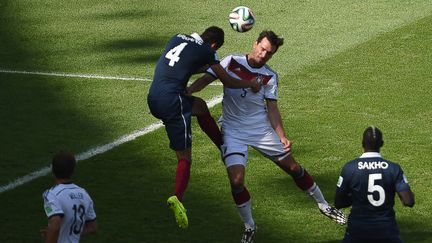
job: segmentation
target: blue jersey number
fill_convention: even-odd
[[[169,66],[173,67],[177,61],[178,62],[180,59],[179,54],[180,56],[180,54],[188,43],[184,42],[176,46],[170,50],[166,53],[165,57],[170,60],[169,65]]]
[[[373,206],[378,207],[382,205],[384,203],[385,199],[385,192],[382,186],[374,184],[376,180],[381,180],[382,178],[382,174],[380,173],[375,173],[373,174],[369,174],[368,183],[368,192],[371,193],[367,195],[367,198],[368,200]],[[378,192],[378,198],[376,201],[373,196],[373,192]]]

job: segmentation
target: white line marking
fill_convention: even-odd
[[[159,121],[144,128],[140,130],[132,132],[132,133],[124,136],[110,143],[104,145],[98,146],[82,153],[76,155],[77,163],[79,161],[88,159],[95,156],[106,152],[120,145],[133,140],[139,137],[156,130],[163,126],[162,122]],[[17,179],[10,183],[6,185],[0,186],[0,193],[6,192],[31,181],[38,178],[48,174],[52,171],[49,166],[40,169]],[[222,95],[214,97],[210,100],[206,102],[209,108],[213,107],[218,104],[222,102]]]
[[[99,79],[116,80],[136,81],[140,81],[151,82],[152,80],[151,78],[133,77],[128,77],[110,76],[106,76],[95,74],[78,74],[60,73],[48,72],[30,71],[8,70],[4,69],[0,69],[0,73],[17,74],[18,74],[45,76],[67,77],[74,78]],[[221,86],[222,84],[221,82],[217,81],[210,84],[211,85]]]
[[[97,79],[121,80],[130,80],[147,81],[151,81],[153,80],[149,78],[129,77],[123,77],[109,76],[105,76],[94,74],[78,74],[58,73],[48,72],[28,71],[7,70],[0,69],[0,73],[19,74],[33,75],[46,76],[68,77],[80,78]]]

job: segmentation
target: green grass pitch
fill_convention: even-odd
[[[35,75],[8,72],[19,71],[126,77],[152,78],[155,64],[168,39],[176,33],[201,32],[212,24],[225,29],[225,44],[219,51],[220,58],[229,53],[248,53],[260,30],[271,29],[285,38],[285,43],[268,64],[280,74],[279,103],[288,137],[294,141],[293,153],[297,160],[313,175],[328,200],[332,203],[338,174],[343,164],[361,154],[361,133],[371,123],[381,128],[384,134],[383,157],[401,163],[416,196],[416,205],[413,209],[403,208],[397,197],[395,207],[402,238],[407,242],[430,242],[432,238],[431,167],[432,135],[432,6],[429,1],[315,1],[185,1],[149,1],[127,0],[123,1],[3,0],[0,4],[0,187],[49,165],[52,154],[63,147],[79,154],[149,126],[157,121],[150,114],[145,101],[150,81]],[[173,190],[176,160],[162,128],[101,154],[79,162],[75,178],[76,183],[86,188],[94,199],[100,230],[98,234],[82,238],[82,242],[239,242],[243,227],[232,202],[228,180],[217,150],[193,122],[193,163],[190,183],[184,200],[191,226],[186,230],[179,229],[165,203]],[[341,242],[345,229],[322,216],[312,201],[298,189],[289,177],[258,153],[252,150],[245,180],[253,198],[254,217],[259,227],[255,242],[313,242],[328,243]],[[40,242],[39,229],[45,226],[47,221],[43,211],[42,192],[54,183],[49,174],[0,194],[0,242]],[[253,29],[245,34],[231,31],[227,14],[237,5],[246,5],[254,11],[257,21]],[[222,93],[222,86],[210,86],[198,94],[207,100]],[[210,109],[214,116],[220,116],[221,104]]]

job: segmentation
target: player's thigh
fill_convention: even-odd
[[[198,97],[195,97],[191,96],[193,97],[192,112],[192,116],[199,116],[205,114],[210,113],[207,106],[206,102],[202,99]]]
[[[191,125],[191,121],[193,97],[191,97],[180,95],[167,95],[156,100],[148,100],[150,110],[153,115],[157,118],[161,119],[165,127],[168,137],[170,141],[170,146],[172,149],[177,151],[186,149],[191,147],[192,142]]]
[[[224,134],[224,143],[221,147],[222,158],[224,163],[227,169],[228,167],[235,165],[241,165],[245,167],[247,163],[248,157],[248,145],[244,142],[234,137],[230,136],[225,133]]]
[[[285,151],[282,143],[279,137],[274,130],[270,127],[266,128],[263,128],[261,132],[256,134],[252,134],[249,139],[251,142],[251,146],[265,156],[274,162],[280,161],[290,155],[290,152]]]

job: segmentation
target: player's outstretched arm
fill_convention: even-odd
[[[208,68],[210,68],[210,66],[208,65],[204,65],[204,66],[197,70],[194,74],[205,73]]]
[[[253,92],[257,92],[261,89],[262,83],[257,81],[256,79],[252,80],[243,80],[234,78],[230,76],[220,64],[215,64],[211,66],[211,70],[212,69],[223,84],[225,86],[231,88],[252,88]]]
[[[398,191],[398,195],[403,205],[409,207],[413,207],[415,203],[415,199],[414,194],[411,190],[407,190],[399,192]]]
[[[204,75],[193,82],[187,89],[187,93],[191,95],[192,94],[196,92],[198,92],[205,88],[205,87],[216,79],[215,77],[209,74],[204,74]]]

